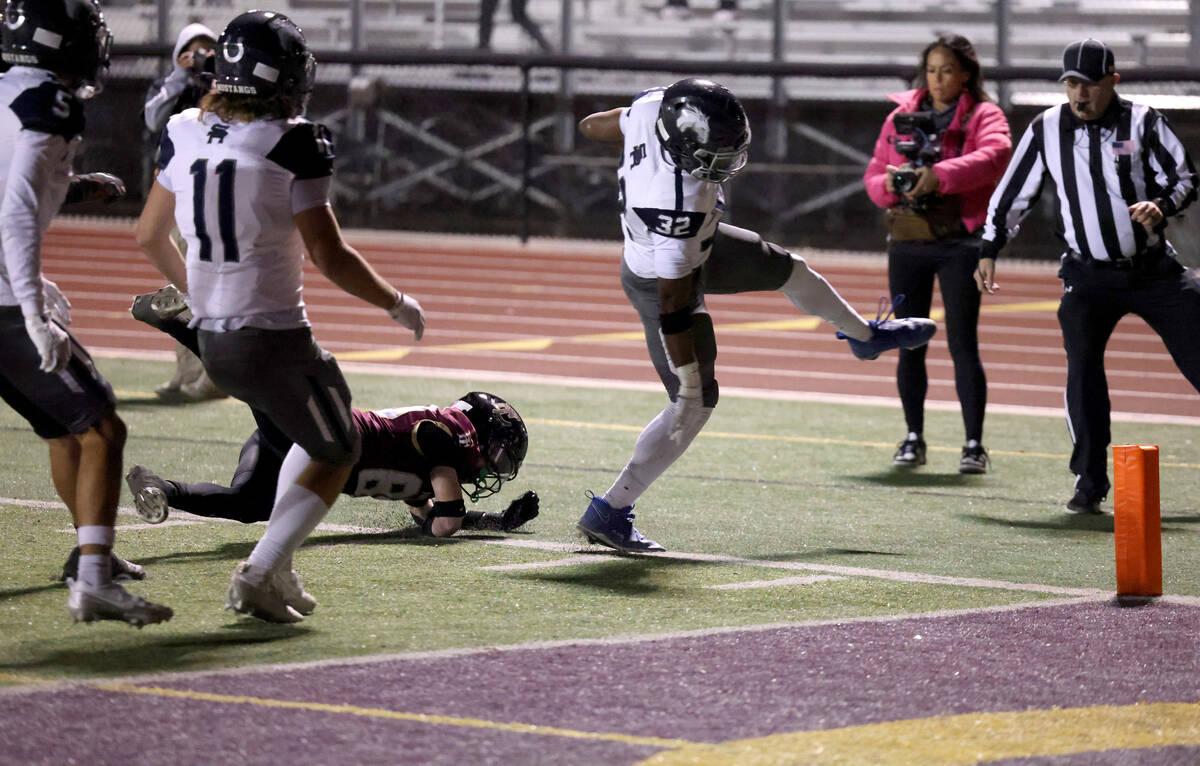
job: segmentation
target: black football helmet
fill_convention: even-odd
[[[302,105],[312,90],[315,80],[316,60],[309,51],[303,34],[299,27],[287,17],[277,12],[253,10],[239,15],[229,23],[219,37],[216,48],[215,78],[217,90],[223,93],[258,96],[265,98],[282,95],[292,98]]]
[[[724,86],[706,79],[690,78],[678,81],[667,88],[663,95],[656,124],[656,132],[662,146],[678,167],[699,180],[721,183],[733,177],[746,165],[751,136],[747,115],[739,100]]]
[[[0,31],[0,54],[8,64],[38,67],[74,78],[77,96],[88,98],[101,91],[103,77],[109,66],[112,38],[105,23],[99,4],[94,0],[6,0],[3,27]]]
[[[485,465],[478,474],[462,481],[467,495],[474,501],[498,492],[502,484],[515,478],[528,450],[528,434],[521,416],[502,398],[486,392],[471,392],[460,398],[452,406],[463,411],[474,426]]]

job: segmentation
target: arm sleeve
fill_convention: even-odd
[[[38,190],[50,183],[56,156],[65,151],[65,140],[60,136],[29,130],[20,130],[11,148],[12,158],[0,203],[0,241],[3,247],[5,267],[10,284],[25,316],[41,316],[44,311],[44,305],[41,263],[42,228],[40,224]]]
[[[157,133],[163,129],[172,113],[174,105],[188,84],[189,78],[188,72],[176,66],[169,75],[153,85],[148,92],[143,111],[143,116],[146,127],[152,132]]]
[[[1196,173],[1191,159],[1186,149],[1165,118],[1155,110],[1151,110],[1148,120],[1145,144],[1148,162],[1154,173],[1154,180],[1162,190],[1157,201],[1166,217],[1176,215],[1196,199]]]
[[[982,235],[983,243],[982,253],[984,257],[995,257],[1011,237],[1016,235],[1020,222],[1040,196],[1046,169],[1042,158],[1043,124],[1040,114],[1026,130],[1005,173],[990,199]]]
[[[996,105],[984,102],[976,107],[979,113],[971,125],[975,140],[975,149],[961,156],[934,163],[933,168],[939,182],[938,192],[946,195],[959,194],[983,187],[993,187],[1004,172],[1012,153],[1012,143],[1008,123],[1002,111]]]
[[[900,197],[888,191],[886,187],[886,167],[889,163],[890,150],[892,145],[892,139],[895,135],[892,119],[893,110],[884,122],[876,141],[872,158],[869,162],[863,177],[864,184],[869,197],[878,207],[886,209],[894,207],[900,203]]]

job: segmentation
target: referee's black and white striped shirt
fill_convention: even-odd
[[[1116,98],[1102,117],[1090,123],[1079,120],[1065,103],[1051,108],[1037,116],[1026,130],[1003,177],[990,200],[983,232],[983,256],[992,258],[1019,229],[1019,223],[1039,197],[1047,173],[1055,181],[1059,205],[1061,232],[1068,248],[1086,259],[1122,261],[1162,244],[1166,218],[1177,213],[1196,198],[1196,173],[1189,155],[1164,117],[1151,107]],[[1156,201],[1165,217],[1151,232],[1131,220],[1128,208],[1139,201]]]

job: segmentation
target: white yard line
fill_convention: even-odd
[[[722,590],[734,590],[785,587],[801,585],[807,585],[825,581],[837,581],[847,579],[841,576],[829,575],[812,575],[810,576],[800,576],[788,577],[770,580],[758,580],[706,586],[707,589]]]

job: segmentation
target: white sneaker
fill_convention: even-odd
[[[247,562],[241,562],[235,569],[227,592],[225,608],[269,622],[280,623],[293,623],[303,621],[303,616],[285,601],[277,586],[276,578],[252,566]]]
[[[737,14],[736,10],[727,8],[719,8],[713,15],[713,22],[718,25],[723,26],[733,25],[737,19]]]
[[[114,620],[123,621],[140,628],[144,625],[169,621],[173,615],[173,610],[167,606],[151,603],[124,590],[121,586],[111,582],[100,586],[89,586],[78,580],[68,580],[70,592],[67,606],[69,612],[75,621],[89,623],[99,620]]]
[[[669,5],[665,5],[660,10],[660,18],[665,21],[681,21],[689,19],[691,15],[689,8],[685,6]]]
[[[276,586],[285,603],[304,616],[311,615],[318,604],[317,600],[305,590],[300,579],[294,570],[290,569],[286,571],[277,571],[274,576]]]

